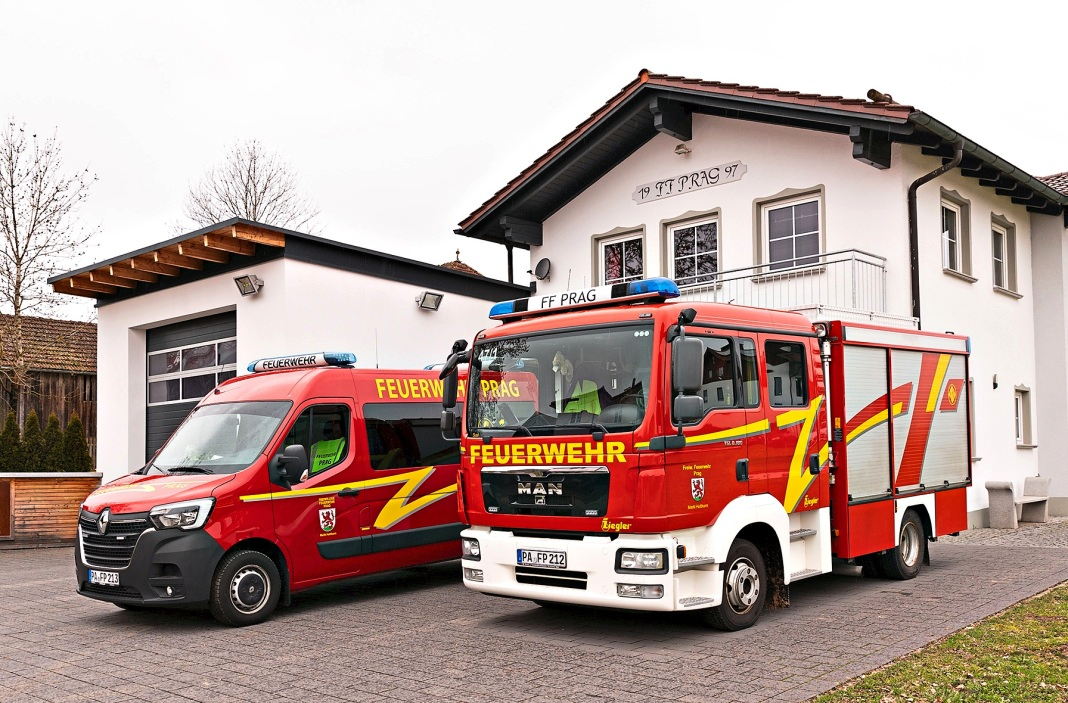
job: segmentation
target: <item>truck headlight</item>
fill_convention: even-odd
[[[180,528],[186,530],[200,529],[206,523],[216,500],[212,497],[207,498],[162,505],[152,508],[149,514],[149,518],[155,527],[160,530],[165,529]]]
[[[667,555],[666,550],[620,550],[617,554],[616,569],[618,573],[630,572],[645,573],[666,573],[667,561]]]
[[[467,538],[462,538],[462,554],[464,559],[475,561],[480,561],[480,547],[477,539]]]

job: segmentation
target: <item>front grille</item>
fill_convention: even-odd
[[[516,566],[516,582],[522,584],[529,584],[581,590],[586,590],[588,577],[586,572],[532,568],[534,567]]]
[[[115,586],[109,586],[97,584],[91,584],[86,582],[82,584],[82,592],[104,596],[121,597],[141,600],[141,593],[136,589],[131,587]]]
[[[121,569],[127,567],[130,563],[138,537],[150,527],[146,513],[123,515],[112,515],[105,534],[101,535],[98,530],[98,514],[82,511],[79,517],[79,527],[82,555],[87,565],[104,569]]]
[[[483,469],[481,476],[483,499],[487,511],[496,514],[581,517],[603,517],[607,512],[610,477],[608,469],[592,467],[585,469],[577,467],[548,467],[543,470],[532,469],[528,472],[522,469],[497,470]]]

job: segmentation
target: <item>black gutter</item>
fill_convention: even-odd
[[[920,186],[957,167],[963,159],[964,139],[958,139],[955,144],[955,153],[952,160],[915,180],[909,187],[907,196],[910,257],[910,265],[912,300],[912,316],[917,319],[918,328],[922,329],[920,310],[920,280],[917,203],[917,191]]]

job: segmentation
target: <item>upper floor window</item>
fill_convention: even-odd
[[[672,265],[672,278],[681,286],[713,282],[718,268],[718,220],[712,219],[703,222],[693,223],[671,228],[669,234],[670,253]]]
[[[950,197],[944,190],[941,202],[941,238],[943,267],[944,271],[958,274],[971,279],[971,254],[968,209],[967,202],[958,198]]]
[[[993,279],[995,288],[1015,293],[1017,292],[1016,269],[1016,253],[1015,228],[1006,222],[994,221],[991,226],[992,257]]]
[[[765,257],[770,270],[781,270],[819,263],[821,244],[820,198],[813,196],[807,196],[791,201],[770,203],[762,206],[762,220]]]
[[[641,235],[630,234],[620,237],[600,239],[598,243],[600,275],[601,284],[605,285],[642,279],[644,275],[643,239]]]

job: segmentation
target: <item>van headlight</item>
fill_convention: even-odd
[[[215,502],[213,497],[201,499],[161,505],[153,508],[149,514],[149,519],[157,529],[165,529],[180,528],[186,530],[200,529],[207,521]]]

